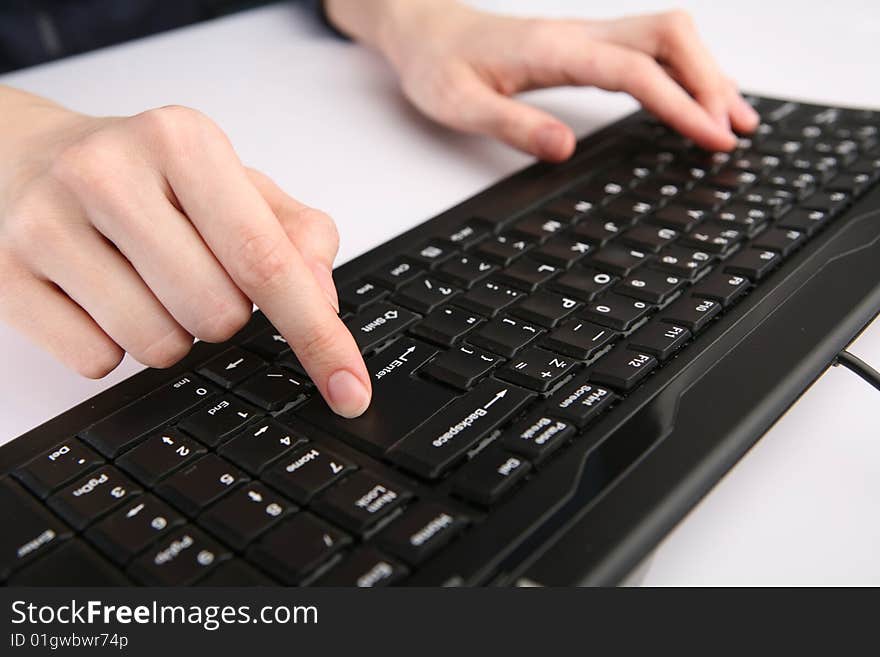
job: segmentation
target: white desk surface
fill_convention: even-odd
[[[288,192],[333,214],[342,234],[341,263],[473,194],[529,162],[529,158],[483,138],[454,135],[420,117],[398,94],[392,74],[375,55],[329,35],[302,7],[277,5],[0,77],[0,82],[49,96],[78,110],[100,114],[127,114],[170,103],[194,106],[214,118],[228,133],[244,161],[271,174]],[[643,584],[660,585],[880,584],[880,528],[876,501],[880,499],[880,440],[873,417],[880,394],[844,369],[834,369],[826,373],[660,545],[644,574]],[[880,92],[874,71],[879,53],[880,9],[868,0],[821,3],[740,1],[735,3],[684,1],[725,69],[752,91],[834,103],[880,107]],[[18,435],[141,369],[130,359],[103,381],[91,382],[71,374],[6,327],[0,327],[0,444]],[[628,97],[589,90],[561,89],[531,94],[532,101],[568,120],[579,135],[592,131],[635,108]],[[479,5],[515,13],[608,16],[666,9],[666,2],[626,0],[608,4],[558,0],[483,0]],[[876,365],[880,364],[880,325],[867,329],[852,351]]]

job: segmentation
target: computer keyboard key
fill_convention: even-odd
[[[264,587],[277,585],[274,581],[245,562],[239,559],[232,559],[222,562],[205,576],[198,580],[197,585],[201,587]]]
[[[748,291],[751,286],[749,280],[743,276],[728,273],[720,270],[716,270],[710,273],[695,285],[691,291],[692,295],[720,302],[723,307],[728,307]]]
[[[261,415],[259,409],[238,399],[230,394],[212,402],[182,420],[179,424],[179,428],[209,447],[216,446]]]
[[[649,223],[665,227],[681,232],[685,232],[690,230],[706,218],[708,214],[704,209],[677,203],[672,203],[660,209],[645,220]]]
[[[388,290],[370,282],[360,280],[344,285],[338,287],[338,295],[340,307],[347,312],[358,313],[365,309],[367,306],[388,296]]]
[[[457,254],[460,250],[461,246],[456,244],[452,244],[445,240],[437,239],[432,239],[413,252],[409,252],[409,258],[419,263],[428,269],[433,269]]]
[[[404,487],[368,472],[360,469],[313,500],[311,507],[318,514],[329,519],[350,532],[360,535],[364,533],[378,522],[396,511],[412,497],[412,493]]]
[[[813,194],[802,203],[802,207],[813,210],[820,210],[826,212],[831,217],[835,217],[846,206],[850,199],[849,195],[840,191],[821,191]]]
[[[459,226],[449,233],[438,235],[439,239],[446,241],[455,246],[463,250],[467,250],[489,236],[491,229],[490,225],[484,221],[479,219],[474,219]]]
[[[512,288],[497,280],[490,280],[482,282],[462,296],[456,298],[456,305],[484,316],[491,317],[495,316],[498,312],[524,297],[524,293],[517,289]]]
[[[874,180],[874,175],[866,173],[854,173],[849,171],[844,173],[839,174],[829,182],[825,189],[834,192],[844,192],[854,198],[861,196],[870,186]]]
[[[237,468],[214,454],[207,454],[187,467],[170,476],[159,484],[154,492],[191,517],[195,517],[205,508],[228,493],[246,479],[245,475]]]
[[[139,486],[114,467],[107,465],[86,475],[49,497],[46,503],[76,530],[80,531],[102,516],[141,492]]]
[[[683,326],[664,322],[651,322],[633,335],[629,342],[630,349],[641,351],[653,355],[661,362],[666,360],[687,343],[691,336],[691,332]]]
[[[771,213],[764,209],[743,203],[732,203],[721,210],[716,216],[717,220],[727,225],[731,225],[743,231],[750,236],[757,234],[766,224],[772,217]]]
[[[753,241],[752,245],[754,248],[775,251],[785,257],[806,241],[806,236],[798,230],[781,228],[770,228]]]
[[[290,404],[304,400],[308,391],[312,388],[311,382],[307,379],[293,375],[279,368],[273,367],[256,374],[234,389],[235,394],[241,397],[265,411],[277,411]]]
[[[469,342],[507,358],[511,357],[518,351],[533,341],[545,332],[541,328],[523,320],[507,316],[503,316],[495,319],[483,326],[469,337]]]
[[[746,235],[743,231],[720,222],[706,222],[682,237],[681,243],[706,252],[717,254],[724,254],[730,251],[745,239]]]
[[[147,434],[175,420],[197,405],[212,397],[216,389],[200,377],[188,374],[177,378],[147,395],[92,425],[80,433],[80,437],[106,457],[113,458]]]
[[[316,397],[292,412],[294,417],[288,422],[283,415],[281,421],[301,429],[301,420],[317,426],[330,434],[352,443],[359,448],[377,455],[383,454],[387,448],[404,436],[456,396],[454,391],[441,384],[412,376],[415,371],[434,356],[437,349],[417,340],[404,338],[367,360],[366,364],[373,381],[373,396],[370,406],[360,417],[345,419],[331,411],[323,400]]]
[[[370,274],[368,278],[370,281],[390,290],[396,290],[420,275],[425,270],[421,265],[407,258],[399,258],[386,264]]]
[[[157,481],[196,459],[206,452],[204,446],[175,429],[170,429],[153,434],[136,447],[125,454],[116,461],[117,466],[146,486],[153,486]]]
[[[627,276],[633,271],[649,260],[648,254],[643,251],[636,249],[627,248],[619,245],[610,245],[602,249],[592,256],[591,260],[591,264],[601,270],[610,272],[620,276]]]
[[[555,266],[537,261],[529,257],[524,257],[517,260],[507,268],[498,274],[497,279],[524,290],[533,291],[559,273],[561,269]]]
[[[797,200],[802,200],[814,192],[818,182],[815,176],[808,172],[803,171],[783,170],[779,170],[766,177],[766,181],[769,185],[791,191]]]
[[[674,275],[654,270],[644,269],[628,276],[617,284],[614,289],[616,293],[652,304],[658,305],[664,303],[683,288],[687,281]]]
[[[378,535],[377,540],[384,548],[407,563],[416,566],[421,564],[444,547],[467,526],[468,521],[464,516],[448,507],[434,502],[419,502],[409,508],[387,528]]]
[[[87,530],[86,538],[116,563],[123,566],[157,539],[185,523],[184,518],[165,503],[151,495],[147,494],[135,498]]]
[[[552,199],[541,206],[541,210],[549,216],[559,218],[567,223],[571,223],[580,220],[594,209],[596,206],[588,201],[582,201],[566,196]]]
[[[0,525],[3,529],[0,533],[0,581],[5,580],[12,571],[45,554],[67,539],[72,535],[71,530],[15,481],[9,478],[1,478],[0,483]]]
[[[424,374],[462,390],[468,390],[502,361],[498,356],[466,344],[442,353],[420,371]]]
[[[512,360],[497,373],[498,377],[539,392],[543,392],[553,387],[566,376],[574,370],[577,364],[575,360],[565,356],[561,356],[541,348],[531,347]]]
[[[715,261],[716,256],[703,250],[697,250],[674,245],[661,252],[654,265],[657,268],[671,273],[683,278],[691,279],[695,277]]]
[[[531,468],[531,464],[521,456],[492,445],[482,451],[460,469],[453,477],[453,490],[459,496],[478,505],[488,507],[498,502],[503,496],[511,491],[518,483],[522,482]]]
[[[757,175],[751,171],[744,171],[732,167],[723,169],[708,178],[707,183],[715,188],[724,189],[734,192],[741,192],[756,182],[758,179]]]
[[[305,438],[291,431],[273,419],[265,419],[250,426],[222,446],[218,451],[220,455],[231,461],[254,476],[291,449],[306,442]]]
[[[625,194],[606,203],[601,210],[602,215],[620,223],[624,225],[628,225],[636,221],[650,213],[654,210],[656,206],[654,202],[650,202],[631,194]]]
[[[534,399],[534,394],[518,387],[489,378],[485,380],[468,393],[451,403],[395,445],[389,453],[389,458],[406,469],[428,479],[434,479],[447,471],[460,460],[476,445],[499,426],[513,416]]]
[[[378,302],[368,307],[365,311],[345,321],[346,326],[354,337],[362,353],[370,351],[389,341],[419,319],[418,315],[410,311],[385,302]]]
[[[562,231],[566,228],[566,224],[559,219],[552,218],[536,212],[528,215],[517,221],[512,225],[510,230],[519,237],[536,242],[541,243],[552,236]]]
[[[199,518],[199,524],[216,536],[220,537],[226,544],[238,551],[242,551],[262,534],[296,508],[285,499],[258,482],[251,482],[237,489],[206,510]]]
[[[141,584],[152,586],[184,586],[194,583],[232,555],[223,546],[198,529],[189,525],[185,525],[155,543],[149,550],[134,560],[128,570],[129,575]]]
[[[365,546],[356,549],[348,555],[343,558],[341,562],[334,566],[326,573],[313,583],[317,586],[333,586],[366,588],[390,586],[404,578],[408,573],[408,569],[396,560],[386,556],[373,547]]]
[[[652,253],[656,253],[679,237],[679,232],[673,229],[644,223],[640,223],[628,230],[620,238],[621,242],[640,251],[647,251]]]
[[[610,287],[616,281],[617,277],[596,270],[583,268],[576,268],[566,272],[548,284],[547,288],[584,301],[590,301]]]
[[[623,392],[630,391],[657,366],[658,362],[654,356],[637,351],[628,349],[621,346],[613,350],[598,361],[596,365],[589,375],[590,382],[606,385]]]
[[[296,585],[312,572],[351,543],[350,537],[326,522],[307,512],[300,512],[287,519],[271,530],[249,548],[247,554],[248,558],[287,585]]]
[[[794,192],[765,185],[761,185],[750,189],[741,196],[739,198],[747,203],[759,206],[765,209],[774,217],[779,217],[789,210],[792,204],[798,201]]]
[[[577,299],[542,290],[531,295],[511,309],[511,313],[524,319],[535,323],[547,328],[553,328],[580,307],[581,302]]]
[[[59,444],[27,462],[14,471],[13,475],[35,494],[44,498],[59,488],[103,463],[103,459],[96,453],[74,437]]]
[[[692,296],[681,298],[670,306],[663,314],[662,321],[670,324],[681,325],[689,329],[693,334],[697,334],[706,327],[712,318],[721,312],[722,306],[718,301]]]
[[[430,312],[446,302],[462,291],[444,282],[431,277],[421,277],[403,286],[393,297],[393,301],[422,314]]]
[[[617,237],[626,229],[627,223],[617,220],[610,219],[606,216],[593,215],[588,217],[576,225],[570,234],[580,241],[584,241],[593,244],[596,248],[604,246],[611,240]]]
[[[654,307],[644,301],[612,293],[604,295],[600,300],[589,305],[579,314],[597,324],[619,331],[627,331],[640,321],[646,317]]]
[[[266,363],[260,358],[249,352],[237,347],[233,347],[225,351],[216,357],[210,360],[198,370],[201,375],[221,386],[228,389],[233,387],[265,367]]]
[[[43,558],[36,562],[26,566],[12,575],[8,583],[10,587],[91,587],[104,586],[111,587],[128,586],[132,583],[115,567],[82,541],[73,540],[66,542]]]
[[[274,360],[283,354],[289,351],[290,347],[285,338],[275,328],[270,327],[243,343],[242,347],[248,351],[253,352],[266,359],[270,360]]]
[[[502,266],[507,266],[529,250],[534,246],[533,242],[513,234],[503,234],[491,238],[484,241],[476,248],[475,253],[484,258],[492,261]]]
[[[714,188],[710,186],[701,184],[686,192],[681,195],[680,199],[685,205],[698,207],[706,210],[710,212],[716,212],[733,197],[730,190]]]
[[[503,433],[498,440],[498,444],[524,457],[537,466],[575,435],[575,427],[571,422],[552,417],[546,414],[539,413],[528,416]]]
[[[609,407],[618,398],[612,392],[581,377],[578,377],[564,385],[549,398],[544,411],[554,418],[560,418],[571,422],[578,427],[582,427],[592,421]]]
[[[785,228],[800,231],[808,236],[813,235],[818,229],[827,224],[829,217],[828,213],[821,210],[813,210],[805,208],[795,208],[778,221],[777,225],[781,228]]]
[[[542,339],[541,345],[553,351],[581,360],[588,360],[615,340],[619,336],[616,332],[604,327],[582,319],[574,318],[567,321]]]
[[[462,339],[472,331],[484,323],[484,319],[475,313],[448,304],[430,313],[420,322],[411,329],[412,334],[445,347],[450,347]]]
[[[316,494],[337,482],[356,469],[356,465],[315,443],[311,443],[280,461],[265,472],[262,478],[269,484],[299,504],[307,504]]]
[[[459,257],[455,257],[449,260],[436,270],[438,276],[456,286],[467,289],[471,288],[479,281],[490,275],[498,269],[498,265],[474,255],[466,255]]]
[[[724,272],[740,275],[749,278],[752,282],[756,282],[763,278],[783,260],[780,255],[774,251],[750,248],[746,248],[736,254],[724,264]]]
[[[593,251],[593,246],[586,242],[573,239],[565,235],[563,235],[549,240],[531,252],[531,257],[564,269],[569,268],[581,260]]]

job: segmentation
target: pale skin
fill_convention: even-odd
[[[264,175],[243,165],[222,130],[202,113],[183,107],[162,107],[128,117],[93,117],[74,112],[42,98],[0,85],[0,317],[85,377],[100,378],[116,368],[126,351],[146,366],[165,368],[185,357],[195,338],[213,343],[227,340],[248,321],[253,301],[289,342],[332,410],[352,418],[367,409],[371,394],[370,378],[353,339],[337,316],[338,302],[331,272],[339,238],[331,217],[290,197]],[[427,116],[453,129],[491,136],[547,161],[563,161],[572,154],[576,140],[572,130],[557,118],[514,98],[523,90],[564,85],[593,86],[632,94],[644,107],[707,150],[730,150],[736,141],[732,130],[745,133],[755,129],[759,118],[713,61],[688,15],[678,12],[605,21],[521,19],[480,12],[447,0],[327,0],[327,16],[342,31],[382,54],[399,77],[403,94]]]

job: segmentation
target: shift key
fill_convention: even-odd
[[[401,466],[419,475],[431,479],[439,477],[491,432],[521,409],[534,398],[534,394],[519,387],[488,378],[465,395],[453,402],[393,447],[388,457]]]
[[[419,316],[402,308],[383,302],[379,302],[370,305],[359,314],[346,320],[345,324],[354,337],[362,353],[372,350],[399,334],[419,318]]]

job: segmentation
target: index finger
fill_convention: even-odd
[[[205,126],[206,119],[187,115],[183,120],[198,123],[190,130],[181,131],[180,138],[174,141],[176,156],[165,159],[165,175],[178,201],[209,247],[243,293],[255,302],[289,343],[329,406],[344,417],[357,417],[368,407],[371,394],[370,378],[355,340],[334,311],[318,281],[247,174],[228,141],[219,129]]]

